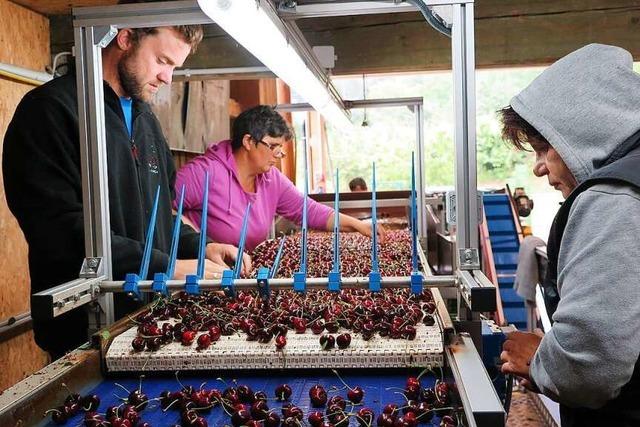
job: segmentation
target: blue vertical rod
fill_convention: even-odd
[[[181,218],[183,209],[183,205],[185,192],[185,185],[183,184],[182,186],[180,199],[178,207],[174,224],[173,231],[171,247],[169,255],[169,263],[166,272],[167,278],[173,278],[177,256],[178,242],[179,242],[181,223],[182,223]]]
[[[160,186],[158,186],[155,196],[154,203],[151,214],[148,227],[142,260],[139,273],[139,277],[143,280],[145,280],[147,276],[153,244],[157,213],[160,193]]]
[[[240,237],[235,265],[234,268],[234,279],[240,278],[240,274],[242,266],[242,261],[248,226],[248,220],[250,212],[251,206],[251,202],[249,202],[245,211]]]
[[[371,215],[372,221],[372,245],[371,249],[372,271],[377,273],[379,269],[378,253],[377,240],[377,207],[376,184],[376,171],[375,162],[373,162],[372,169],[373,169],[372,176],[372,211]]]
[[[411,222],[412,244],[412,272],[417,272],[418,270],[417,241],[417,217],[416,194],[415,171],[415,167],[414,152],[412,152],[412,162],[411,189]]]
[[[335,184],[334,207],[334,225],[333,248],[333,267],[332,271],[336,273],[340,273],[340,250],[339,246],[340,240],[339,200],[339,171],[340,170],[336,169],[335,178]]]
[[[309,189],[308,186],[308,170],[307,147],[307,142],[305,137],[304,144],[304,196],[303,201],[302,224],[302,228],[301,251],[300,272],[306,274],[307,270],[307,232],[308,228],[307,219],[307,202]]]
[[[269,273],[269,278],[274,278],[277,273],[281,259],[284,247],[285,241],[286,243],[286,236],[282,236],[276,256],[273,264]]]
[[[200,280],[204,278],[205,257],[205,252],[207,241],[206,228],[207,230],[207,216],[208,204],[209,172],[206,170],[204,180],[204,187],[202,205],[200,232],[197,272],[197,276]]]

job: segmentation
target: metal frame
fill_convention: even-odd
[[[418,236],[425,239],[427,235],[427,218],[425,206],[426,202],[425,198],[424,183],[424,137],[423,98],[391,98],[386,99],[345,100],[344,105],[346,109],[371,108],[408,107],[415,115],[416,129],[416,145],[415,149],[417,158],[416,189],[418,196],[419,219],[418,224]],[[299,103],[297,104],[282,104],[275,106],[276,110],[284,112],[302,112],[313,111],[313,107],[307,103]]]
[[[478,251],[478,222],[477,218],[478,204],[476,195],[477,191],[477,175],[475,105],[475,59],[474,30],[474,8],[473,3],[453,4],[452,47],[452,68],[454,79],[454,115],[455,119],[454,138],[456,150],[456,161],[455,165],[456,175],[455,185],[456,193],[456,213],[457,218],[456,241],[458,252],[468,249]]]
[[[74,20],[78,77],[80,137],[87,259],[102,259],[98,269],[84,271],[83,278],[39,294],[37,299],[57,307],[54,311],[63,312],[78,305],[96,295],[94,287],[105,279],[111,279],[110,238],[104,120],[104,96],[102,88],[101,47],[106,45],[119,27],[142,27],[178,24],[211,23],[210,19],[201,11],[195,1],[179,1],[156,4],[135,4],[74,9]],[[474,45],[473,34],[473,4],[471,0],[438,0],[426,2],[430,5],[450,5],[453,9],[452,42],[454,85],[456,167],[457,210],[458,214],[457,237],[458,250],[478,250],[477,216],[469,213],[477,211],[476,182]],[[401,98],[390,100],[367,100],[344,102],[345,108],[408,106],[416,115],[416,141],[418,157],[418,174],[419,206],[424,206],[424,147],[422,98]],[[293,22],[281,22],[284,30],[292,34],[292,42],[300,49],[310,52],[310,48]],[[419,236],[426,237],[426,210],[422,208],[419,223]],[[281,110],[297,111],[308,110],[310,105],[280,105]],[[319,72],[318,65],[311,62],[310,66]]]
[[[459,394],[466,414],[472,414],[473,418],[467,417],[468,427],[483,426],[501,427],[505,425],[506,419],[506,414],[503,407],[471,338],[468,334],[463,333],[457,336],[457,340],[445,348],[445,354],[457,385]]]
[[[308,4],[288,6],[286,1],[280,2],[278,8],[280,16],[286,20],[293,20],[307,18],[350,16],[372,14],[412,12],[420,11],[417,7],[405,2],[399,2],[397,3],[392,0],[382,1],[369,1],[365,0],[361,1],[354,0],[354,1]],[[443,6],[450,5],[454,2],[447,0],[422,0],[428,6]],[[475,0],[461,0],[455,3],[471,3]]]

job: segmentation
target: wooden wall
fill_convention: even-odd
[[[50,62],[49,47],[49,22],[47,18],[4,0],[0,1],[0,62],[40,71]],[[29,304],[30,289],[27,256],[27,245],[15,219],[7,208],[2,177],[0,172],[0,242],[0,321],[30,309]],[[34,344],[32,331],[28,331],[0,344],[0,359],[2,366],[0,370],[0,392],[44,366],[48,357]],[[4,140],[4,134],[18,103],[24,94],[33,87],[0,77],[0,140]]]
[[[197,155],[203,153],[208,145],[214,142],[229,138],[230,132],[229,94],[230,90],[230,83],[226,80],[207,80],[203,81],[175,82],[161,89],[152,104],[152,108],[159,120],[173,154],[177,169]]]

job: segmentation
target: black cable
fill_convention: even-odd
[[[504,402],[504,408],[507,415],[508,416],[511,403],[513,388],[514,379],[512,374],[507,374],[506,377],[506,382]]]
[[[450,38],[451,36],[451,29],[445,25],[445,23],[430,10],[422,0],[405,0],[409,3],[417,7],[421,12],[425,19],[429,24],[433,28],[437,31],[446,36]]]

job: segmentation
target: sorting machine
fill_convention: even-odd
[[[168,2],[162,6],[128,5],[124,14],[116,7],[74,9],[75,32],[85,207],[86,258],[78,279],[35,295],[32,314],[53,317],[90,303],[100,308],[104,323],[89,343],[0,394],[0,426],[49,424],[42,413],[61,404],[70,388],[83,394],[98,393],[104,397],[103,409],[124,394],[116,382],[131,390],[136,388],[143,372],[147,396],[157,398],[161,389],[176,389],[177,380],[171,375],[178,370],[185,384],[215,383],[218,378],[245,383],[269,393],[279,383],[290,382],[299,405],[308,405],[304,400],[312,384],[323,384],[337,393],[338,379],[331,369],[338,367],[345,382],[359,382],[367,391],[365,402],[379,415],[385,402],[394,401],[402,406],[404,400],[392,390],[403,387],[408,376],[417,376],[425,368],[424,386],[435,386],[437,381],[454,384],[458,394],[456,420],[459,425],[500,426],[505,424],[505,407],[485,367],[495,368],[495,357],[483,360],[481,353],[494,354],[496,349],[482,348],[484,343],[499,341],[502,333],[498,328],[488,329],[481,314],[495,310],[495,288],[479,270],[475,165],[475,134],[473,128],[473,1],[437,1],[439,5],[451,5],[453,18],[451,26],[456,116],[456,212],[455,270],[446,275],[434,275],[428,264],[427,211],[423,181],[424,169],[422,99],[352,101],[346,108],[407,105],[416,115],[416,161],[411,160],[412,186],[409,192],[385,194],[376,192],[374,171],[372,192],[359,201],[340,200],[340,194],[334,194],[333,207],[345,212],[352,208],[369,211],[374,229],[378,216],[405,219],[412,239],[407,255],[411,265],[407,275],[390,277],[380,275],[375,237],[362,256],[371,257],[371,271],[363,277],[342,277],[340,266],[339,223],[334,226],[333,267],[326,277],[308,277],[307,266],[306,197],[301,228],[299,269],[290,277],[276,278],[277,258],[272,266],[259,269],[254,278],[240,278],[239,266],[224,272],[219,280],[202,279],[206,221],[201,224],[202,239],[198,270],[184,280],[172,280],[172,266],[148,280],[148,260],[145,256],[138,272],[133,272],[123,281],[111,280],[108,198],[106,194],[106,166],[103,119],[101,84],[100,50],[121,26],[150,26],[210,22],[195,2]],[[368,341],[355,336],[350,348],[329,353],[319,347],[307,348],[304,344],[310,333],[292,336],[284,352],[271,345],[248,344],[244,336],[229,336],[205,352],[173,342],[155,352],[135,352],[130,342],[137,329],[131,318],[115,321],[112,317],[112,294],[120,291],[140,299],[152,294],[167,298],[174,292],[197,296],[205,292],[223,292],[230,297],[251,289],[263,297],[284,290],[305,294],[319,290],[338,293],[346,289],[361,289],[374,293],[400,288],[418,296],[428,292],[434,304],[434,325],[419,325],[415,340],[393,341],[379,335]],[[158,410],[144,419],[154,425],[171,425],[179,420]],[[209,425],[229,425],[229,418],[218,408],[207,415]],[[150,215],[147,242],[152,241],[155,214]],[[243,226],[243,238],[250,209],[248,205]],[[309,106],[280,106],[291,111]],[[350,426],[359,423],[352,416]]]

